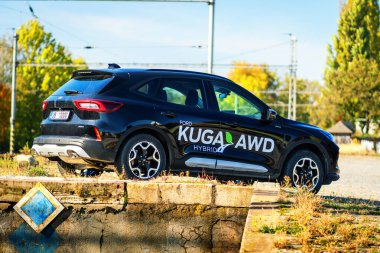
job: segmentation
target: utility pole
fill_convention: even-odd
[[[213,71],[213,64],[214,44],[214,14],[215,4],[215,0],[209,0],[208,4],[209,6],[209,16],[208,43],[208,73],[212,73]]]
[[[296,37],[292,34],[289,34],[291,42],[291,59],[290,70],[289,91],[288,114],[288,119],[296,120],[296,99],[297,89],[296,84],[297,80],[296,75],[297,68],[296,51],[296,45],[297,41]]]
[[[13,52],[12,73],[12,87],[11,106],[10,127],[10,154],[12,155],[14,151],[14,125],[16,113],[16,78],[17,58],[18,37],[16,31],[13,37]]]

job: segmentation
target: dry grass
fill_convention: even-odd
[[[370,150],[366,150],[360,143],[353,143],[349,144],[339,144],[340,151],[339,149],[340,156],[341,155],[353,155],[374,156],[379,155],[374,152],[375,151]]]
[[[49,160],[42,157],[36,157],[38,165],[33,166],[29,166],[24,163],[19,163],[13,160],[13,158],[8,154],[2,154],[0,157],[0,176],[8,175],[21,176],[60,176],[58,171],[54,162],[50,162]]]
[[[259,231],[263,233],[273,233],[278,236],[274,244],[278,249],[290,249],[299,248],[303,252],[380,252],[380,221],[379,216],[359,216],[346,213],[334,213],[329,209],[323,207],[323,199],[311,193],[302,190],[298,190],[294,199],[294,203],[290,209],[282,213],[278,223],[270,226],[266,225],[262,226]]]
[[[37,161],[39,165],[33,166],[29,166],[25,163],[18,163],[8,154],[2,154],[0,157],[0,176],[8,175],[17,176],[46,176],[51,177],[55,176],[62,177],[57,168],[56,162],[51,162],[47,159],[39,156],[34,157]],[[182,183],[189,183],[212,184],[222,184],[215,177],[202,173],[196,177],[192,177],[188,171],[175,174],[165,171],[156,178],[149,180],[153,182]],[[100,179],[120,179],[115,172],[106,172],[97,177]],[[245,183],[238,181],[229,181],[225,182],[222,182],[228,185],[246,185]],[[22,150],[22,154],[28,155],[30,154],[30,150],[26,145]],[[81,177],[78,175],[70,175],[70,177]]]

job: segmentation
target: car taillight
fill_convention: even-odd
[[[86,111],[101,112],[108,113],[113,112],[119,109],[123,104],[119,102],[103,100],[93,99],[79,99],[73,101],[77,109]]]
[[[48,103],[48,102],[46,99],[44,102],[43,100],[42,107],[42,111],[45,111],[47,107]]]

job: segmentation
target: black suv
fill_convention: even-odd
[[[305,186],[316,193],[322,185],[339,179],[339,170],[337,164],[339,149],[330,133],[313,126],[283,118],[258,98],[240,86],[225,78],[214,75],[189,71],[154,69],[123,69],[111,64],[108,69],[75,71],[71,79],[51,95],[42,105],[43,119],[41,126],[42,135],[34,139],[33,151],[37,154],[58,162],[61,172],[71,172],[94,168],[100,170],[113,165],[124,178],[148,179],[156,176],[166,169],[172,172],[189,172],[192,176],[202,172],[223,180],[244,180],[257,179],[275,181],[281,181],[288,175],[294,186]]]

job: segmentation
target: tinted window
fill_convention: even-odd
[[[156,79],[148,82],[143,85],[138,87],[136,91],[139,93],[149,96],[154,96],[156,91],[159,80],[160,79]]]
[[[221,112],[239,115],[256,119],[262,119],[262,114],[258,106],[256,106],[253,102],[241,95],[233,91],[229,88],[221,84],[216,83],[212,83],[219,109]]]
[[[79,76],[74,78],[70,80],[53,93],[52,95],[59,96],[66,95],[65,91],[71,91],[76,92],[80,94],[94,94],[100,92],[106,85],[110,83],[113,79],[114,78],[110,77],[99,79],[99,77],[95,76],[82,76],[84,77]]]
[[[158,89],[156,98],[162,101],[175,104],[191,107],[198,108],[204,108],[204,101],[202,93],[202,85],[201,81],[197,80],[189,79],[163,79]]]

